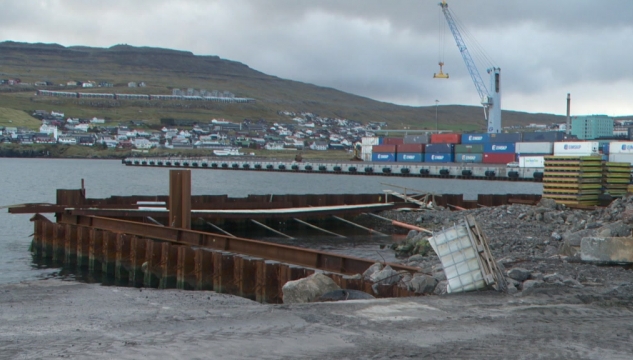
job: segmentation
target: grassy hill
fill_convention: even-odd
[[[189,52],[164,49],[119,45],[108,48],[66,47],[55,44],[32,44],[5,42],[0,44],[0,78],[20,78],[24,84],[39,81],[49,81],[55,84],[66,84],[69,80],[107,82],[113,83],[116,87],[91,90],[49,87],[66,91],[80,91],[163,94],[171,94],[172,88],[188,88],[229,91],[240,97],[254,98],[257,102],[248,104],[230,104],[178,102],[124,101],[47,98],[34,96],[36,88],[27,86],[0,86],[0,107],[30,113],[34,110],[52,110],[61,111],[72,117],[103,117],[111,121],[146,120],[157,124],[163,118],[190,119],[207,122],[214,118],[223,118],[234,121],[246,119],[287,120],[276,113],[281,110],[311,112],[324,116],[345,118],[362,122],[383,121],[390,124],[390,128],[435,129],[435,106],[421,107],[400,106],[346,93],[338,90],[280,78],[259,72],[243,64],[213,56],[197,56]],[[480,131],[485,129],[481,107],[468,106],[439,106],[440,129]],[[503,126],[537,123],[563,122],[565,117],[548,114],[534,114],[503,111]],[[144,88],[127,88],[129,81],[144,81],[149,85]]]
[[[23,127],[35,130],[39,128],[42,122],[32,117],[24,111],[0,107],[0,126],[7,127]]]

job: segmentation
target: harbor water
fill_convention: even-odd
[[[29,215],[9,215],[5,206],[25,203],[55,203],[56,189],[79,189],[83,178],[88,198],[104,198],[113,195],[168,195],[169,168],[123,166],[119,160],[33,159],[0,158],[1,190],[0,203],[0,284],[21,282],[41,278],[59,276],[59,269],[42,268],[34,264],[29,250],[33,228]],[[409,192],[420,191],[442,194],[464,194],[464,199],[474,199],[479,194],[533,193],[539,195],[542,191],[542,183],[447,179],[338,175],[244,171],[232,171],[192,169],[192,194],[197,195],[212,195],[225,194],[231,197],[244,197],[250,194],[333,194],[356,193],[381,193],[392,185],[410,188]],[[349,240],[331,239],[321,237],[298,239],[296,245],[307,244],[312,247],[359,257],[380,258],[388,255],[377,253],[377,243],[367,242],[362,238],[354,238]]]

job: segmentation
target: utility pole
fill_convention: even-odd
[[[436,110],[435,112],[436,128],[436,133],[440,132],[438,130],[438,106],[439,100],[436,99],[435,101],[436,107],[435,106]]]

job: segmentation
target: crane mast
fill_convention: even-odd
[[[473,82],[480,97],[481,103],[484,109],[484,115],[487,121],[487,129],[488,133],[497,133],[501,132],[501,111],[500,104],[501,100],[500,87],[500,68],[494,67],[487,69],[488,74],[490,74],[490,89],[493,91],[489,91],[481,77],[456,24],[445,0],[438,4],[441,8],[462,57]]]

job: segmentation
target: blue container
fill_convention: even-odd
[[[383,137],[378,137],[378,145],[382,145],[383,143]]]
[[[423,160],[423,154],[421,153],[398,153],[397,156],[397,161],[400,162],[422,162]]]
[[[515,143],[486,143],[488,144],[484,144],[484,153],[515,153],[516,148]]]
[[[600,147],[601,152],[605,155],[609,155],[610,144],[608,143],[606,144],[602,144]]]
[[[481,144],[489,142],[489,134],[462,134],[461,144]]]
[[[395,162],[396,160],[396,154],[394,153],[372,153],[372,161],[377,162]]]
[[[425,153],[454,153],[454,144],[450,144],[442,143],[440,144],[427,144],[425,147]]]
[[[455,155],[454,162],[459,163],[481,163],[483,160],[483,154],[475,153],[456,153]]]
[[[450,163],[454,161],[454,154],[452,153],[425,153],[425,162],[438,163]]]
[[[522,140],[522,133],[496,133],[492,134],[489,134],[489,142],[492,143],[512,143],[521,142]]]

